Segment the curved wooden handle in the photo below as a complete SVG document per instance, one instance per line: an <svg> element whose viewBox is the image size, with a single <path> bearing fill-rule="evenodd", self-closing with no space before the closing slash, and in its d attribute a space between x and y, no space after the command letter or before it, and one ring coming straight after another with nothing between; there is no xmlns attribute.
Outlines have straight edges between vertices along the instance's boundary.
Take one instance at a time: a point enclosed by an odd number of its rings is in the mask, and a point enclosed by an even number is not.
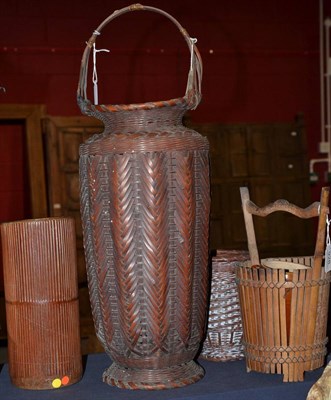
<svg viewBox="0 0 331 400"><path fill-rule="evenodd" d="M301 218L306 219L318 216L320 212L320 206L321 208L320 202L315 202L310 205L306 208L302 208L283 199L279 199L263 207L258 207L255 203L250 200L246 201L245 206L247 211L252 214L258 216L264 217L274 212L278 211L282 211L290 213L296 216ZM326 213L328 213L328 206L327 208Z"/></svg>
<svg viewBox="0 0 331 400"><path fill-rule="evenodd" d="M314 265L317 264L316 258L320 258L317 262L321 263L321 258L323 255L325 235L326 217L329 212L328 204L330 187L323 187L321 193L321 198L320 202L314 202L306 208L302 208L290 203L286 200L280 199L263 207L258 207L255 203L250 200L249 191L247 187L240 187L240 192L243 212L251 263L253 265L260 265L259 253L258 252L253 220L253 215L264 217L274 212L279 211L287 212L304 219L315 217L319 217L317 238L316 240L314 260Z"/></svg>
<svg viewBox="0 0 331 400"><path fill-rule="evenodd" d="M174 17L162 10L154 7L141 5L142 4L134 4L115 11L102 22L93 33L88 42L82 57L79 81L77 93L79 100L88 101L86 92L87 84L87 71L88 61L91 49L95 43L103 28L112 20L126 13L134 11L149 11L156 12L170 19L177 27L183 36L192 54L192 60L189 72L185 97L188 101L188 105L192 109L196 108L201 99L202 62L200 54L194 42L186 31Z"/></svg>

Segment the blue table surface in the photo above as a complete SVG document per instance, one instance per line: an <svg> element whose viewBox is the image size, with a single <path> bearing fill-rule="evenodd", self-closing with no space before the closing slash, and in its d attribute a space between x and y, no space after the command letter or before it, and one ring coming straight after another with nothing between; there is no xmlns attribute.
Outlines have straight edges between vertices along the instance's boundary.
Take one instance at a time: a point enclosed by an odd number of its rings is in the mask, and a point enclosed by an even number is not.
<svg viewBox="0 0 331 400"><path fill-rule="evenodd" d="M287 383L282 382L282 375L272 374L266 374L254 372L246 373L245 360L224 362L214 362L198 359L199 364L205 369L205 377L194 384L181 388L157 391L122 389L110 386L102 382L102 373L112 362L105 353L87 355L83 378L75 384L57 389L36 391L17 388L11 383L7 364L0 366L0 400L59 400L63 399L78 400L128 400L132 399L137 400L159 399L170 400L174 399L185 400L257 400L264 399L295 400L306 399L309 390L323 372L323 368L305 373L305 382Z"/></svg>

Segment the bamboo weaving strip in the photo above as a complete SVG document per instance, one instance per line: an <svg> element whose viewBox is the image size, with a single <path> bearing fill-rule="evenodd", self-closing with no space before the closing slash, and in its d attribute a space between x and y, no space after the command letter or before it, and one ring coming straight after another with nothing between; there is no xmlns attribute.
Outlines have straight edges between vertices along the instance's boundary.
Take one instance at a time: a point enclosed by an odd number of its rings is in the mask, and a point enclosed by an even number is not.
<svg viewBox="0 0 331 400"><path fill-rule="evenodd" d="M295 345L296 339L296 330L298 329L297 322L298 313L297 312L298 288L297 286L299 270L293 270L292 281L294 286L291 292L290 324L289 341L289 345L292 350ZM297 381L297 368L298 362L289 362L289 382ZM298 357L298 352L291 350L289 353L289 360L293 360Z"/></svg>
<svg viewBox="0 0 331 400"><path fill-rule="evenodd" d="M269 315L267 304L267 290L265 286L261 286L260 290L260 294L261 300L260 299L261 313L261 317L262 337L263 351L261 352L261 356L265 361L264 365L263 372L270 373L270 367L271 363L267 361L268 357L267 357L265 348L269 345L268 325L268 321ZM259 268L259 279L262 283L266 281L266 273L265 268Z"/></svg>
<svg viewBox="0 0 331 400"><path fill-rule="evenodd" d="M267 285L268 285L267 289L267 293L268 323L268 345L269 349L273 349L275 346L275 339L273 325L273 291L272 284L273 286L272 271L269 269L267 269L266 274ZM275 359L274 357L273 350L270 350L271 366L270 364L271 369L271 373L275 373L275 362L274 364Z"/></svg>
<svg viewBox="0 0 331 400"><path fill-rule="evenodd" d="M262 325L261 307L260 296L260 289L258 285L259 280L258 273L258 268L252 268L252 278L255 285L252 287L253 295L254 295L253 300L253 305L255 314L256 328L256 342L255 344L259 347L264 346L263 338ZM261 360L263 356L263 350L258 349L257 354L258 360L257 365L257 370L263 373L263 364Z"/></svg>
<svg viewBox="0 0 331 400"><path fill-rule="evenodd" d="M273 305L272 309L273 313L273 318L274 340L274 344L275 348L279 350L280 344L280 317L279 312L280 314L279 305L279 291L276 286L279 281L278 274L278 270L276 269L272 271L272 279L273 283L275 286L272 291L272 295ZM278 363L280 362L276 362L276 370L279 375L281 372L281 364ZM276 356L276 360L279 360L281 356L281 353L277 350L275 356Z"/></svg>
<svg viewBox="0 0 331 400"><path fill-rule="evenodd" d="M285 271L281 269L277 272L279 272L279 283L280 287L279 292L279 303L280 325L280 345L283 349L287 347L288 343L287 342L287 330L288 326L287 319L287 311L286 302L287 296L290 296L290 294L286 293L286 289L284 288L285 280ZM282 365L282 371L284 375L283 381L288 383L289 378L289 374L288 355L286 351L281 352L281 356L284 361Z"/></svg>

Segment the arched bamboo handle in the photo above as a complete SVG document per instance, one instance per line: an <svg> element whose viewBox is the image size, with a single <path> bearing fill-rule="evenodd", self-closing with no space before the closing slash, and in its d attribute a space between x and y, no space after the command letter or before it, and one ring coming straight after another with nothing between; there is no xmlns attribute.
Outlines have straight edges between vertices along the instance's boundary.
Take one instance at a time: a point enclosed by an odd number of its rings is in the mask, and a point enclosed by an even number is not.
<svg viewBox="0 0 331 400"><path fill-rule="evenodd" d="M201 99L202 62L200 54L194 42L187 32L174 17L162 10L154 7L141 5L142 4L134 4L115 11L102 22L93 33L88 41L82 57L79 81L77 94L79 99L82 101L88 101L86 92L87 86L87 80L88 62L91 49L96 41L97 36L99 36L103 28L112 20L126 13L134 11L149 11L156 12L170 19L177 27L183 36L191 52L191 63L188 78L185 96L191 109L196 108Z"/></svg>
<svg viewBox="0 0 331 400"><path fill-rule="evenodd" d="M315 250L315 258L314 265L318 264L316 260L323 255L325 235L326 217L329 212L328 201L330 188L326 187L322 188L320 202L315 202L306 208L305 209L297 206L283 199L278 200L263 207L258 207L255 203L250 200L249 191L247 187L240 187L240 192L245 225L251 262L252 265L261 265L258 252L253 220L253 215L264 217L274 212L279 211L287 212L301 218L307 219L314 217L319 217L318 228Z"/></svg>
<svg viewBox="0 0 331 400"><path fill-rule="evenodd" d="M246 209L249 213L257 216L264 217L274 212L278 211L282 211L290 213L298 217L306 219L318 216L320 212L320 202L315 202L306 208L302 208L287 201L288 200L280 199L274 202L267 205L263 207L258 207L255 203L250 200L248 200L245 204ZM328 213L328 209L327 207L326 213Z"/></svg>

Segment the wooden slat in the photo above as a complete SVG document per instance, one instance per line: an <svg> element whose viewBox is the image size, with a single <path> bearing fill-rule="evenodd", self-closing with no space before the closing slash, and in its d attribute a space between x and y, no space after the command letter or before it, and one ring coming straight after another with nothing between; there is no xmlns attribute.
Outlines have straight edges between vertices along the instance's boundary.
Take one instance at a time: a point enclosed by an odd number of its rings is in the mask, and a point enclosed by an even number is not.
<svg viewBox="0 0 331 400"><path fill-rule="evenodd" d="M279 291L275 286L272 291L273 306L272 309L273 320L274 338L274 344L276 348L280 348L280 317L279 312L280 314L279 305ZM272 275L273 283L277 284L279 280L278 275L278 270L276 269L272 271ZM281 366L278 362L276 365L276 369L278 374L281 374L282 370ZM281 356L281 353L277 350L276 355L277 360L279 360Z"/></svg>
<svg viewBox="0 0 331 400"><path fill-rule="evenodd" d="M252 215L247 209L247 202L250 201L248 189L245 187L241 187L240 190L241 197L244 217L248 243L248 248L252 265L259 265L260 261L258 252L254 228Z"/></svg>
<svg viewBox="0 0 331 400"><path fill-rule="evenodd" d="M297 311L298 291L297 284L299 272L298 270L293 271L292 280L294 286L292 290L290 295L291 297L290 318L289 341L289 347L292 348L295 346L296 335L297 329L297 323L298 315ZM289 382L296 381L297 367L297 362L291 362L289 365ZM294 357L298 357L298 352L290 351L289 354L289 358L293 361Z"/></svg>
<svg viewBox="0 0 331 400"><path fill-rule="evenodd" d="M279 272L279 283L283 285L279 290L279 304L280 326L280 343L281 347L286 348L288 343L287 342L287 325L288 327L287 318L287 312L286 301L288 293L286 293L286 288L284 287L285 281L285 271L280 269ZM287 362L283 362L282 369L284 376L283 381L288 383L289 377L289 366ZM286 360L288 356L286 351L282 351L281 357Z"/></svg>
<svg viewBox="0 0 331 400"><path fill-rule="evenodd" d="M298 329L296 341L296 345L300 344L301 346L305 346L307 343L307 332L308 322L311 317L309 312L310 308L311 288L310 286L304 286L304 282L311 281L312 269L301 271L299 279L303 286L303 287L299 289L301 294L299 298L301 301L298 302L297 312L301 315L301 323ZM300 362L299 364L297 380L302 381L304 380L304 371L306 370L306 366L310 364L310 362ZM304 350L299 353L301 357L306 358L308 352Z"/></svg>
<svg viewBox="0 0 331 400"><path fill-rule="evenodd" d="M262 341L264 348L268 345L269 336L268 333L268 322L269 314L267 304L267 290L265 286L260 288L260 296L261 318ZM264 268L259 268L259 278L260 282L266 282L266 272ZM270 362L264 362L264 373L270 373ZM266 358L266 351L261 352L261 357Z"/></svg>
<svg viewBox="0 0 331 400"><path fill-rule="evenodd" d="M314 257L314 265L312 271L311 279L314 281L318 281L320 277L321 273L325 242L326 221L326 217L329 212L328 205L329 199L329 195L330 187L324 187L321 192L320 209L320 217L319 217L316 243ZM311 287L310 294L311 296L309 304L309 313L310 317L307 323L307 345L313 346L314 342L315 331L317 316L318 300L320 287L318 285L314 285ZM307 361L305 369L309 370L312 366ZM312 354L310 351L310 355Z"/></svg>
<svg viewBox="0 0 331 400"><path fill-rule="evenodd" d="M268 346L271 350L275 345L275 340L273 324L274 324L273 319L273 290L271 286L273 282L272 277L272 271L268 268L266 271L266 278L268 286L267 289L267 307L268 313L267 317L268 333ZM275 364L274 355L270 350L270 355L272 359L271 361L270 370L271 373L275 373Z"/></svg>
<svg viewBox="0 0 331 400"><path fill-rule="evenodd" d="M264 345L262 329L262 320L261 311L262 311L260 299L260 288L258 287L259 281L258 271L256 268L252 268L252 278L257 287L252 287L253 294L252 298L253 300L255 325L256 345L260 347ZM264 372L263 362L259 361L255 364L257 364L257 371ZM260 359L263 354L259 349L256 354Z"/></svg>

